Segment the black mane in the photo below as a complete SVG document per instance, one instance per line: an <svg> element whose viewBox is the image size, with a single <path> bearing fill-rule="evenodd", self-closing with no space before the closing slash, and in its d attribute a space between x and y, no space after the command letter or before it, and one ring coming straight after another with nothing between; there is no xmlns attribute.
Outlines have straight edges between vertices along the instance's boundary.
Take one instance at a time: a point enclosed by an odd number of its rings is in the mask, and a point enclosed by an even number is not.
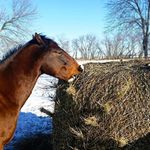
<svg viewBox="0 0 150 150"><path fill-rule="evenodd" d="M0 60L0 63L3 63L5 61L17 52L22 49L22 46L23 48L26 44L26 46L32 44L39 44L35 38L33 37L30 41L25 44L21 45L23 44L21 44L11 49L3 56L2 60ZM43 35L40 35L42 39L46 45L51 45L52 44L58 46L56 42L51 39L50 39Z"/></svg>

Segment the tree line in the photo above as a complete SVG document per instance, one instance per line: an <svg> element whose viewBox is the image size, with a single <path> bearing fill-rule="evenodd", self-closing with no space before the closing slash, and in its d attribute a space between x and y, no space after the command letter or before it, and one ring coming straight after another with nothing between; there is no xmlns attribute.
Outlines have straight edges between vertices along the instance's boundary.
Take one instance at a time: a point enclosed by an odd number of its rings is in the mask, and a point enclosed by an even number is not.
<svg viewBox="0 0 150 150"><path fill-rule="evenodd" d="M61 37L61 41L60 39L57 39L58 42L61 47L67 51L74 57L77 59L112 59L129 58L142 57L143 52L141 51L142 44L139 39L139 37L131 36L126 36L125 34L117 33L118 34L108 35L106 33L102 39L99 39L96 35L92 34L88 34L80 36L70 41L65 38Z"/></svg>
<svg viewBox="0 0 150 150"><path fill-rule="evenodd" d="M121 57L126 58L141 57L148 58L149 56L150 38L149 40L150 34L150 0L108 0L106 4L106 6L107 14L105 19L107 23L106 30L107 33L102 40L101 43L98 42L96 37L91 35L82 36L77 39L73 40L73 44L75 56L76 58L79 50L82 58L88 59L99 58L103 57L108 58L117 58Z"/></svg>
<svg viewBox="0 0 150 150"><path fill-rule="evenodd" d="M75 58L88 59L99 59L106 58L110 59L115 58L128 58L141 57L148 58L149 54L150 42L149 35L150 37L150 0L108 0L105 6L106 6L107 14L105 19L107 23L105 33L100 40L96 35L88 34L80 36L70 41L63 38L57 38L59 45L64 49L70 52ZM32 0L11 0L10 10L8 11L2 7L0 9L0 42L1 50L7 49L12 45L18 44L21 41L28 35L31 33L30 27L33 21L37 14L36 8L32 5Z"/></svg>
<svg viewBox="0 0 150 150"><path fill-rule="evenodd" d="M108 1L106 4L107 12L107 16L108 30L111 31L118 31L125 32L126 34L126 36L131 35L138 37L141 42L141 49L144 57L147 58L148 56L149 48L149 44L150 28L149 30L150 24L150 0L108 0Z"/></svg>

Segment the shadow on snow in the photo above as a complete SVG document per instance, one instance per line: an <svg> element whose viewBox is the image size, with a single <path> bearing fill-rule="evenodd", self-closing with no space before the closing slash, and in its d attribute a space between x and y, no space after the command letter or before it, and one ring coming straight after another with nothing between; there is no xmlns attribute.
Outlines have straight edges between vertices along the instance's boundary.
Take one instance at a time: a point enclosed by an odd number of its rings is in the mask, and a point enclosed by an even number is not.
<svg viewBox="0 0 150 150"><path fill-rule="evenodd" d="M14 136L12 140L9 144L5 146L5 150L14 150L18 149L13 147L18 143L18 142L28 138L33 137L39 135L43 135L44 137L48 137L48 135L50 135L52 131L52 119L49 117L40 117L32 113L27 113L21 112L19 116L19 117L16 130Z"/></svg>

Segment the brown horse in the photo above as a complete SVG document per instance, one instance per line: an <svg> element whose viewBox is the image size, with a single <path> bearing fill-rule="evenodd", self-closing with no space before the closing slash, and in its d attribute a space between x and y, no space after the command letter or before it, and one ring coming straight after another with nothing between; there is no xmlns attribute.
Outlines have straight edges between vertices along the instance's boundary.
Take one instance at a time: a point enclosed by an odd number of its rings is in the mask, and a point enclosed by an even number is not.
<svg viewBox="0 0 150 150"><path fill-rule="evenodd" d="M57 43L52 40L40 35L36 33L32 40L23 46L19 47L17 51L14 51L5 58L3 60L0 64L0 150L3 150L5 144L9 142L11 139L15 130L18 117L20 110L31 93L34 86L39 76L44 73L48 74L63 80L67 80L71 78L75 75L81 73L82 69L77 62L62 49L57 45Z"/></svg>

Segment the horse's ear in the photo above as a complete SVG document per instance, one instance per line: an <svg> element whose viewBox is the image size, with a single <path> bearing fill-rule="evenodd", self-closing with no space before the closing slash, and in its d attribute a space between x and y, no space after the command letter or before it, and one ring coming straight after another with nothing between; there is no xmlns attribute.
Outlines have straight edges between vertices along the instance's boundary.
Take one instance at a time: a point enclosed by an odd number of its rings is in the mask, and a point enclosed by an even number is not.
<svg viewBox="0 0 150 150"><path fill-rule="evenodd" d="M45 46L45 43L41 37L40 34L34 33L36 34L32 37L39 43L37 44Z"/></svg>

